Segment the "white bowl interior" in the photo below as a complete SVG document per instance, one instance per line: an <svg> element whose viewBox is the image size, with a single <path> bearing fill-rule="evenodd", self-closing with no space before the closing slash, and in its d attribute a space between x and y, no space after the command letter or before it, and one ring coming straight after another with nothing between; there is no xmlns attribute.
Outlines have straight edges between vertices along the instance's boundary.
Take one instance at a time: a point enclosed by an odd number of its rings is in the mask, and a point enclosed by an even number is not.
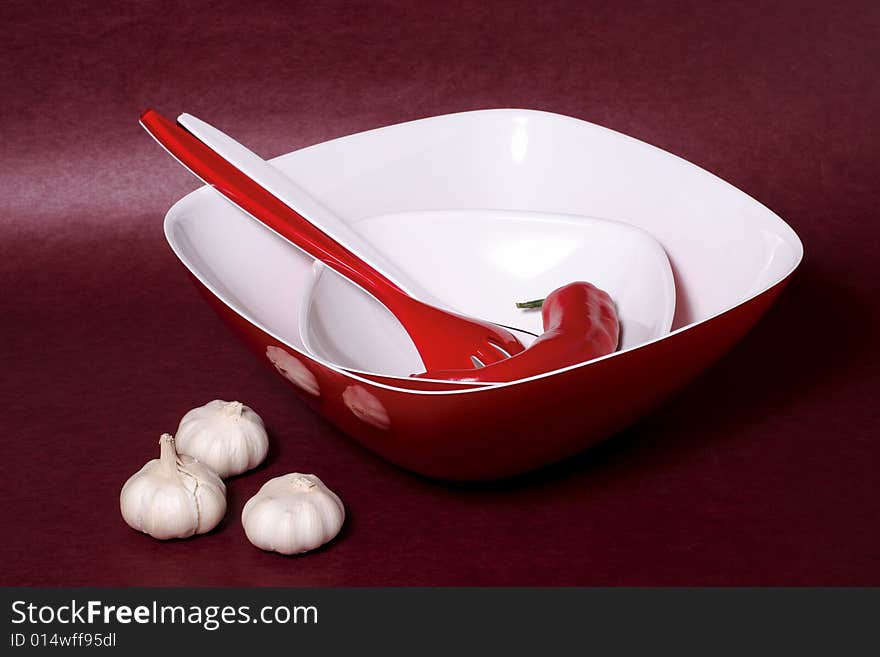
<svg viewBox="0 0 880 657"><path fill-rule="evenodd" d="M621 348L632 348L668 333L676 306L674 282L668 259L659 244L645 232L618 222L586 217L517 211L449 210L399 213L362 219L352 226L409 277L435 305L531 333L523 338L528 345L543 329L540 310L517 309L514 302L545 298L552 290L574 281L589 281L613 296L621 323ZM325 267L316 267L313 288L301 307L300 332L305 348L321 359L349 369L403 377L425 370L413 343L393 315L365 291Z"/></svg>
<svg viewBox="0 0 880 657"><path fill-rule="evenodd" d="M673 330L704 320L745 301L782 280L800 261L803 249L795 233L773 212L721 179L677 157L639 141L586 122L554 114L524 110L487 110L431 118L374 130L322 143L275 159L273 163L352 224L369 217L403 212L457 208L523 210L612 218L650 233L664 248L675 274L676 304ZM261 225L248 218L209 188L200 188L177 203L166 215L166 237L177 256L204 285L239 314L298 351L304 349L299 330L301 305L311 281L313 260Z"/></svg>

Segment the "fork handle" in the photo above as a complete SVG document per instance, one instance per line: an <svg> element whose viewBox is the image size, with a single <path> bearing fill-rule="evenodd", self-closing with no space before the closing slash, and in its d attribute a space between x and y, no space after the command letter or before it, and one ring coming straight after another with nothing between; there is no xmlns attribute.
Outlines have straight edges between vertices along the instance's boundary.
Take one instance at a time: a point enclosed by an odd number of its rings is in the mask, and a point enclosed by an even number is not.
<svg viewBox="0 0 880 657"><path fill-rule="evenodd" d="M235 205L311 256L319 260L375 297L387 306L406 294L396 283L325 233L180 126L149 108L140 115L140 123L149 134L178 161L204 182L213 187Z"/></svg>
<svg viewBox="0 0 880 657"><path fill-rule="evenodd" d="M424 299L431 297L393 263L321 201L279 169L225 133L193 115L182 113L177 118L177 124L223 158L249 178L303 217L321 231L369 265L411 296Z"/></svg>

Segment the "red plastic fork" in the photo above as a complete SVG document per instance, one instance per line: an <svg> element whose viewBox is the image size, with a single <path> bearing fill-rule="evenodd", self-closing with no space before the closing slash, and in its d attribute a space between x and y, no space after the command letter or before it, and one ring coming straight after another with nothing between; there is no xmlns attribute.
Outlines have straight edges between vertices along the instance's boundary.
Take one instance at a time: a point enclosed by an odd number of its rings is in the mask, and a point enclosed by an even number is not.
<svg viewBox="0 0 880 657"><path fill-rule="evenodd" d="M314 225L305 217L288 206L182 127L153 110L147 110L140 116L140 122L150 135L184 166L204 182L212 186L235 205L304 251L365 290L390 310L406 330L416 347L426 369L460 369L492 364L522 351L524 347L510 331L491 323L467 317L427 304L408 295L392 281Z"/></svg>

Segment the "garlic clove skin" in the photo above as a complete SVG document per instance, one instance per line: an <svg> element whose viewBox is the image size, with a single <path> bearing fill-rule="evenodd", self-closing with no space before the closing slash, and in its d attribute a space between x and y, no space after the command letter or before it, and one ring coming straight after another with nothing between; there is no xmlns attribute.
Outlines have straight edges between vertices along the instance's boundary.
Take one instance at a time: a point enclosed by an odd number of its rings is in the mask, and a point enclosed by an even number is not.
<svg viewBox="0 0 880 657"><path fill-rule="evenodd" d="M242 513L242 523L248 540L258 548L287 555L303 553L317 548L333 539L339 532L345 520L344 505L338 496L325 486L319 478L312 474L291 473L270 480L246 503Z"/></svg>
<svg viewBox="0 0 880 657"><path fill-rule="evenodd" d="M125 482L120 495L120 509L125 522L134 529L161 540L184 538L210 531L219 524L226 511L226 487L218 475L205 465L188 456L178 455L175 449L174 440L169 433L160 438L161 458L151 460Z"/></svg>
<svg viewBox="0 0 880 657"><path fill-rule="evenodd" d="M182 454L188 455L207 465L223 478L240 474L257 466L265 459L268 452L268 438L263 421L251 408L237 401L214 400L202 406L191 410L184 415L177 429L176 438L177 449Z"/></svg>

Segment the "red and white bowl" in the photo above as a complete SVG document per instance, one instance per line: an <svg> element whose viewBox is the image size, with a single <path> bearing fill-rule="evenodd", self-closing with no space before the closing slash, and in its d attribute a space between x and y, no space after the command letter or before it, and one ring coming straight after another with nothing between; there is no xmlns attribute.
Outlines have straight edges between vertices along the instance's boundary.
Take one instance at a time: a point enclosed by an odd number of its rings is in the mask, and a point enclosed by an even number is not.
<svg viewBox="0 0 880 657"><path fill-rule="evenodd" d="M431 118L374 130L326 142L279 157L273 162L350 222L392 213L456 209L529 211L610 218L646 231L663 246L675 276L675 315L671 333L594 361L512 383L487 386L424 382L399 386L394 377L363 377L308 354L300 336L301 305L312 280L313 260L240 212L207 187L187 195L170 209L164 222L167 240L209 302L258 356L276 371L306 403L361 443L400 466L433 477L464 480L496 478L539 467L575 453L615 433L662 402L730 348L754 324L775 299L803 257L803 248L795 232L770 210L717 177L673 155L616 132L570 117L525 110L486 110Z"/></svg>

